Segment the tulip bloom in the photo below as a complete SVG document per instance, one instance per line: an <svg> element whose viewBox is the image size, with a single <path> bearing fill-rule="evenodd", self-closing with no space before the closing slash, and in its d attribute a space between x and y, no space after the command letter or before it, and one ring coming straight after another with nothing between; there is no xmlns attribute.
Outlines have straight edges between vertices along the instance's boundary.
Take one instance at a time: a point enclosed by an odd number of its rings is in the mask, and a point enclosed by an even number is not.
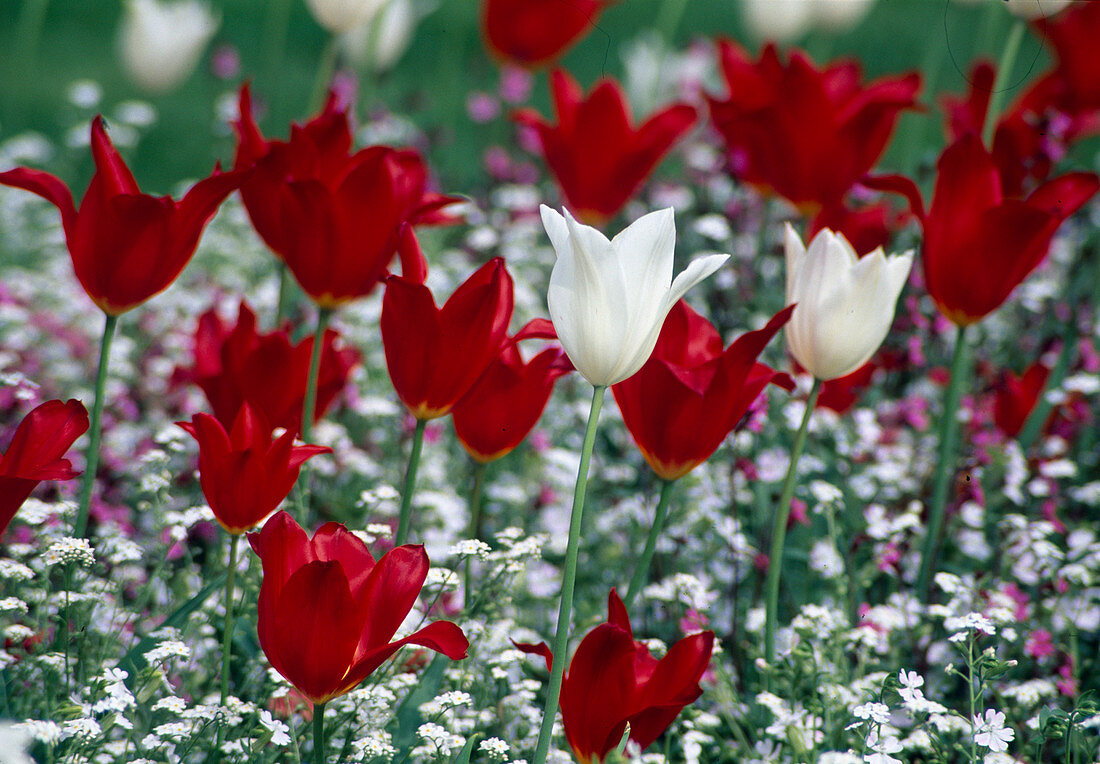
<svg viewBox="0 0 1100 764"><path fill-rule="evenodd" d="M947 148L939 159L933 201L924 220L924 244L922 262L925 285L942 313L957 325L965 326L979 321L1002 304L1013 290L1043 261L1057 227L1096 194L1100 184L1093 173L1070 173L1045 183L1024 200L1005 197L998 167L975 134L967 134Z"/></svg>
<svg viewBox="0 0 1100 764"><path fill-rule="evenodd" d="M80 473L73 470L70 461L63 457L73 444L89 427L89 418L84 406L77 400L66 401L52 400L41 404L26 415L17 427L6 451L0 455L0 536L1 538L18 510L42 480L67 480L77 477Z"/></svg>
<svg viewBox="0 0 1100 764"><path fill-rule="evenodd" d="M608 597L608 620L588 633L579 644L563 680L560 703L566 739L580 764L599 763L618 746L628 725L630 737L643 751L666 730L685 707L695 701L702 693L699 682L710 661L714 640L714 632L706 631L685 637L670 647L662 660L654 658L644 643L635 641L627 611L613 588ZM543 656L549 669L555 657L545 642L538 645L516 644L521 651Z"/></svg>
<svg viewBox="0 0 1100 764"><path fill-rule="evenodd" d="M695 108L683 103L674 104L653 115L639 127L634 127L626 97L618 83L610 77L600 81L586 99L576 81L564 70L555 70L550 77L558 124L547 122L535 111L526 109L516 112L515 119L537 131L544 159L552 171L563 193L567 206L586 222L600 222L614 217L638 190L676 141L692 127L696 120Z"/></svg>
<svg viewBox="0 0 1100 764"><path fill-rule="evenodd" d="M242 405L229 434L215 417L201 413L194 415L191 422L175 423L198 441L200 482L205 497L218 522L231 534L241 534L259 524L272 513L289 493L297 479L301 464L316 455L333 451L329 447L310 445L294 446L296 430L290 429L273 441L270 425L246 403Z"/></svg>
<svg viewBox="0 0 1100 764"><path fill-rule="evenodd" d="M468 453L478 462L487 463L503 457L515 449L535 426L548 401L556 380L573 369L562 350L555 348L546 349L525 363L513 338L451 411L456 435Z"/></svg>
<svg viewBox="0 0 1100 764"><path fill-rule="evenodd" d="M1069 9L1055 17L1050 14L1035 22L1036 27L1053 49L1057 64L1049 78L1057 91L1059 103L1065 111L1073 114L1100 109L1100 63L1097 59L1095 47L1096 40L1100 32L1100 6L1094 2L1074 3Z"/></svg>
<svg viewBox="0 0 1100 764"><path fill-rule="evenodd" d="M795 386L788 376L756 362L757 356L791 316L793 305L780 312L762 329L746 333L724 350L721 337L713 325L681 300L669 313L651 357L638 373L612 387L626 426L648 463L662 480L677 480L708 459L738 423L768 383L775 383L790 391Z"/></svg>
<svg viewBox="0 0 1100 764"><path fill-rule="evenodd" d="M242 300L236 325L229 328L213 308L200 317L194 339L194 365L192 369L178 371L176 378L194 382L202 389L216 417L227 428L231 426L245 401L272 426L297 432L301 424L309 366L314 340L310 337L292 345L288 327L266 334L257 333L255 313ZM359 362L359 354L353 349L339 347L339 334L334 330L327 330L323 343L314 419L319 420L346 386L350 371Z"/></svg>
<svg viewBox="0 0 1100 764"><path fill-rule="evenodd" d="M513 310L513 283L502 258L495 258L479 269L458 287L442 308L437 307L431 290L423 283L427 268L409 276L390 276L387 280L380 321L381 332L388 371L395 389L407 409L420 421L445 416L471 387L500 352L506 337ZM406 229L406 242L418 253L410 229Z"/></svg>
<svg viewBox="0 0 1100 764"><path fill-rule="evenodd" d="M120 36L120 52L123 63L129 77L144 90L151 93L166 93L183 83L194 70L207 44L217 31L220 22L205 3L194 0L168 3L161 0L130 0L125 3Z"/></svg>
<svg viewBox="0 0 1100 764"><path fill-rule="evenodd" d="M839 203L852 186L871 170L886 148L901 111L917 107L915 99L922 83L916 72L901 77L880 79L866 86L860 85L861 69L855 62L840 62L819 71L801 51L792 52L789 63L783 64L774 45L766 45L758 62L752 62L745 51L730 41L719 41L720 64L731 95L723 101L708 96L713 122L725 140L735 174L746 181L783 197L806 211Z"/></svg>
<svg viewBox="0 0 1100 764"><path fill-rule="evenodd" d="M816 235L807 249L794 229L787 223L785 244L787 269L786 288L787 302L797 304L786 334L788 348L797 361L818 380L826 381L848 375L867 362L880 346L893 322L897 300L909 274L913 259L912 252L886 257L880 248L860 258L845 238L826 228Z"/></svg>
<svg viewBox="0 0 1100 764"><path fill-rule="evenodd" d="M368 21L384 7L388 0L306 0L306 5L317 22L328 31L337 34L345 33Z"/></svg>
<svg viewBox="0 0 1100 764"><path fill-rule="evenodd" d="M350 154L352 142L347 113L338 107L335 96L330 96L322 113L303 126L293 126L289 142L265 140L253 118L249 88L244 86L239 99L240 119L234 124L239 138L235 167L254 167L240 191L252 223L263 240L286 264L306 294L321 308L332 308L372 292L396 254L400 225L451 222L441 209L460 200L426 191L428 169L418 152L375 145Z"/></svg>
<svg viewBox="0 0 1100 764"><path fill-rule="evenodd" d="M465 658L469 644L460 627L447 621L435 621L401 640L390 641L418 599L429 569L429 560L422 546L399 546L375 561L363 541L337 522L326 523L311 538L285 511L272 515L261 531L247 535L251 546L263 563L263 577L258 604L258 634L260 645L272 666L316 705L351 691L404 645L413 644L435 650L454 660Z"/></svg>
<svg viewBox="0 0 1100 764"><path fill-rule="evenodd" d="M601 13L616 0L570 0L567 4L556 0L482 0L481 17L483 35L489 51L502 60L526 67L537 67L559 58L595 26Z"/></svg>
<svg viewBox="0 0 1100 764"><path fill-rule="evenodd" d="M50 201L60 210L66 240L77 279L94 303L109 316L117 316L139 305L169 287L192 257L207 222L212 218L219 205L240 183L241 173L221 173L217 166L212 176L196 183L178 203L169 197L154 197L141 193L134 178L105 133L102 117L96 116L91 125L91 145L96 171L77 211L70 191L57 177L41 171L22 168L0 173L0 184L25 189Z"/></svg>
<svg viewBox="0 0 1100 764"><path fill-rule="evenodd" d="M1008 438L1018 437L1039 400L1045 387L1051 370L1041 363L1037 362L1029 367L1021 377L1007 370L1000 378L996 387L994 402L994 421L998 429Z"/></svg>
<svg viewBox="0 0 1100 764"><path fill-rule="evenodd" d="M542 219L557 256L548 288L548 305L553 325L564 349L576 369L594 386L612 385L633 375L648 359L656 343L666 316L677 301L692 287L717 270L730 256L722 254L696 258L673 280L675 229L673 209L668 208L642 216L610 241L595 229L577 222L566 209L562 215L544 205L541 209Z"/></svg>

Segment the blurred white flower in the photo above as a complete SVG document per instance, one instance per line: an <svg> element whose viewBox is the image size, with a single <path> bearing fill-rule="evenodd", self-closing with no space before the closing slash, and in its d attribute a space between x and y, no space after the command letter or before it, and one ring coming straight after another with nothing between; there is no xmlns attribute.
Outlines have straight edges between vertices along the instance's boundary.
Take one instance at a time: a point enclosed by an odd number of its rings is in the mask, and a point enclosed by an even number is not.
<svg viewBox="0 0 1100 764"><path fill-rule="evenodd" d="M416 7L411 0L381 0L377 8L367 15L365 19L342 34L340 41L341 50L356 67L376 72L386 71L396 63L408 48L417 25L435 7Z"/></svg>
<svg viewBox="0 0 1100 764"><path fill-rule="evenodd" d="M741 0L742 19L751 35L758 39L782 43L795 41L813 28L836 34L851 30L865 17L873 5L875 0Z"/></svg>
<svg viewBox="0 0 1100 764"><path fill-rule="evenodd" d="M1014 739L1014 730L1004 726L1006 718L1004 713L993 709L987 709L983 717L973 716L974 728L974 740L976 744L988 748L994 752L1000 752L1007 751L1009 742Z"/></svg>
<svg viewBox="0 0 1100 764"><path fill-rule="evenodd" d="M729 255L712 255L696 258L673 280L675 237L674 211L669 207L643 216L610 240L594 228L578 223L566 209L563 215L542 204L542 220L557 255L548 290L548 308L560 342L575 367L593 386L612 385L634 375L648 360L669 310L690 288L714 272L728 259Z"/></svg>
<svg viewBox="0 0 1100 764"><path fill-rule="evenodd" d="M180 84L191 74L198 62L203 50L218 28L220 20L205 3L194 0L167 3L162 0L127 0L119 38L121 59L127 74L141 89L153 93L163 93L171 90Z"/></svg>
<svg viewBox="0 0 1100 764"><path fill-rule="evenodd" d="M897 300L908 276L913 260L912 252L886 257L880 248L860 259L844 236L825 228L816 235L807 249L789 223L786 228L786 295L788 304L798 303L785 331L788 348L797 361L818 380L826 381L847 375L863 365L879 348L893 321Z"/></svg>
<svg viewBox="0 0 1100 764"><path fill-rule="evenodd" d="M1070 4L1070 0L1001 0L1009 12L1018 17L1028 20L1043 18L1055 15Z"/></svg>
<svg viewBox="0 0 1100 764"><path fill-rule="evenodd" d="M335 34L342 34L369 20L386 4L388 0L306 0L306 4L313 16L322 27Z"/></svg>

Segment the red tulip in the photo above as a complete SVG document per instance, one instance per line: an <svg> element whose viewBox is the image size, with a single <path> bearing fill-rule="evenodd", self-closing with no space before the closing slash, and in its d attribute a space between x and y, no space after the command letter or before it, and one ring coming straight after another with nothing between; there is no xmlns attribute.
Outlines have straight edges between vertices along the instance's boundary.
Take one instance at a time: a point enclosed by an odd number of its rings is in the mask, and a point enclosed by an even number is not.
<svg viewBox="0 0 1100 764"><path fill-rule="evenodd" d="M710 661L715 633L706 631L683 638L670 647L663 659L655 659L643 643L635 641L627 612L614 588L608 597L608 621L597 626L585 636L577 648L563 681L560 698L563 725L568 743L580 764L599 762L618 746L629 723L629 738L643 750L653 743L675 719L683 708L695 701L702 693L699 682ZM536 645L516 644L521 651L543 656L550 668L554 657L546 643Z"/></svg>
<svg viewBox="0 0 1100 764"><path fill-rule="evenodd" d="M286 511L271 516L260 532L248 534L250 544L263 563L263 577L258 604L258 634L260 645L272 666L314 704L322 703L351 691L404 645L413 644L434 650L456 660L467 657L468 642L461 629L451 622L435 621L403 639L391 641L420 595L430 564L422 546L405 545L391 550L376 562L363 542L339 523L330 522L319 528L311 540Z"/></svg>
<svg viewBox="0 0 1100 764"><path fill-rule="evenodd" d="M1053 75L1058 80L1059 98L1063 107L1069 112L1094 111L1100 109L1100 62L1096 54L1096 41L1100 35L1100 5L1094 2L1080 2L1055 17L1040 19L1035 22L1036 27L1054 49L1057 62Z"/></svg>
<svg viewBox="0 0 1100 764"><path fill-rule="evenodd" d="M558 124L551 124L530 108L517 111L513 118L537 130L543 156L561 188L568 207L586 222L601 222L614 217L638 190L676 141L692 127L696 120L695 108L683 103L674 104L653 115L636 129L624 93L615 79L604 78L592 91L586 100L577 82L564 70L555 70L550 77Z"/></svg>
<svg viewBox="0 0 1100 764"><path fill-rule="evenodd" d="M481 16L483 35L488 48L497 58L526 67L536 67L557 59L594 27L602 11L616 0L483 0Z"/></svg>
<svg viewBox="0 0 1100 764"><path fill-rule="evenodd" d="M736 174L745 181L775 193L807 211L840 202L852 186L871 170L886 148L901 111L916 108L915 98L922 82L916 73L860 85L861 69L856 62L839 62L820 70L801 51L794 51L785 66L773 44L766 45L758 62L752 62L744 50L730 41L719 41L720 64L731 95L724 102L708 96L713 122L724 138Z"/></svg>
<svg viewBox="0 0 1100 764"><path fill-rule="evenodd" d="M1048 179L1055 165L1062 159L1071 144L1100 130L1100 116L1092 111L1082 114L1067 114L1060 103L1059 88L1053 74L1040 79L1000 116L993 136L992 157L1000 174L1002 190L1006 196L1018 197ZM995 84L996 70L987 62L978 62L972 69L968 78L970 89L964 97L948 96L941 99L946 118L945 131L950 143L969 133L981 135L986 121L990 97Z"/></svg>
<svg viewBox="0 0 1100 764"><path fill-rule="evenodd" d="M416 150L373 146L350 154L352 142L347 113L339 108L335 96L331 94L321 114L305 125L292 127L289 141L266 141L254 122L248 85L240 92L236 167L254 167L242 188L242 198L257 231L272 250L282 258L302 288L319 307L332 308L373 291L396 253L399 228L403 222L431 224L451 221L440 210L460 200L426 191L428 169Z"/></svg>
<svg viewBox="0 0 1100 764"><path fill-rule="evenodd" d="M0 184L26 189L52 202L59 210L76 277L93 302L107 315L117 316L135 307L168 288L191 259L207 222L212 218L219 205L241 183L241 172L222 173L216 165L213 175L195 184L178 203L169 197L154 197L141 193L134 178L109 139L98 115L91 125L91 144L96 171L77 211L70 191L57 177L41 171L22 168L0 173Z"/></svg>
<svg viewBox="0 0 1100 764"><path fill-rule="evenodd" d="M999 170L977 136L969 133L947 148L940 157L933 201L924 221L923 271L926 287L943 314L959 326L979 321L1002 304L1017 285L1041 263L1058 226L1091 198L1100 187L1097 177L1090 173L1070 173L1043 184L1025 200L1004 197Z"/></svg>
<svg viewBox="0 0 1100 764"><path fill-rule="evenodd" d="M816 408L827 408L839 414L843 414L850 410L866 387L870 385L873 375L879 367L875 360L871 360L848 375L823 382L821 386Z"/></svg>
<svg viewBox="0 0 1100 764"><path fill-rule="evenodd" d="M781 310L763 329L746 333L724 350L718 330L681 300L674 307L665 322L652 356L637 374L611 387L625 424L650 466L664 480L676 480L709 458L740 420L768 383L773 382L789 390L794 388L789 376L756 362L757 357L771 339L790 318L794 306Z"/></svg>
<svg viewBox="0 0 1100 764"><path fill-rule="evenodd" d="M64 402L52 400L41 404L26 415L18 426L6 451L0 455L0 536L1 538L18 510L41 480L69 480L79 475L64 456L74 443L89 427L88 415L83 405L74 399Z"/></svg>
<svg viewBox="0 0 1100 764"><path fill-rule="evenodd" d="M548 401L556 379L574 369L560 348L549 348L525 363L513 337L451 411L456 435L466 450L477 462L486 463L501 458L511 452L531 431L540 417Z"/></svg>
<svg viewBox="0 0 1100 764"><path fill-rule="evenodd" d="M437 307L431 291L423 282L427 272L411 229L406 227L402 243L404 263L419 257L420 268L403 267L403 276L390 276L387 280L380 321L380 327L388 371L394 387L405 406L418 419L425 420L445 416L473 385L502 349L513 310L513 283L502 258L494 258L479 269L458 287L442 308Z"/></svg>
<svg viewBox="0 0 1100 764"><path fill-rule="evenodd" d="M309 336L294 346L291 342L288 327L266 334L257 333L255 313L242 300L236 325L229 328L213 308L200 317L195 335L195 361L193 369L184 371L179 376L195 383L203 390L215 415L225 427L230 427L242 405L246 401L273 427L282 427L297 433L301 423L313 338ZM339 347L339 334L330 328L325 335L320 366L315 421L319 420L345 387L350 371L359 361L359 354L353 349Z"/></svg>
<svg viewBox="0 0 1100 764"><path fill-rule="evenodd" d="M1020 378L1008 370L1001 376L996 389L994 403L994 421L998 429L1011 439L1017 437L1037 404L1044 389L1051 369L1038 362L1029 367Z"/></svg>
<svg viewBox="0 0 1100 764"><path fill-rule="evenodd" d="M331 448L313 445L294 446L296 430L289 429L277 439L272 439L271 426L246 402L241 406L229 434L217 419L205 413L194 414L191 423L181 422L175 423L198 440L200 483L205 497L217 520L230 534L240 534L259 524L272 513L289 493L297 479L301 465L315 455L332 452Z"/></svg>

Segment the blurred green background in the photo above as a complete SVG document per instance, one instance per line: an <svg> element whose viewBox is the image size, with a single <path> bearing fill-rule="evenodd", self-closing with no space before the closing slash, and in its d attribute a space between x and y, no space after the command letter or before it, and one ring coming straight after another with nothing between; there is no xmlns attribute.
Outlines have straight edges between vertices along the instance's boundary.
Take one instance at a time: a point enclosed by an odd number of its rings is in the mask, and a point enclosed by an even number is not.
<svg viewBox="0 0 1100 764"><path fill-rule="evenodd" d="M307 117L310 97L326 37L301 0L210 0L223 22L198 69L176 92L147 98L124 76L117 54L117 30L123 7L117 0L1 0L0 11L0 142L26 131L36 131L59 143L63 153L50 168L81 188L92 172L85 148L64 149L65 133L88 118L66 95L75 80L93 80L104 93L96 109L107 113L120 102L136 99L152 104L160 116L132 150L124 151L143 187L157 193L168 193L181 180L207 174L214 160L231 161L233 148L217 106L245 78L253 80L255 92L268 106L260 126L271 137L286 137L289 122ZM509 141L508 105L493 125L476 124L465 112L468 92L498 90L498 67L486 54L479 36L477 0L438 0L435 9L420 22L411 44L390 72L361 76L360 92L377 108L379 104L416 124L429 138L427 153L446 191L469 192L486 185L481 156L489 143ZM858 56L870 76L917 68L926 74L925 103L935 105L930 92L962 92L969 63L979 54L995 58L1012 20L996 0L976 5L947 0L880 0L855 29L837 36L814 31L801 43L819 63L842 54ZM646 30L655 28L681 48L696 39L728 35L755 49L741 27L737 0L682 0L658 0L624 0L604 13L597 29L566 55L562 63L586 86L603 74L623 76L622 46ZM933 153L941 141L938 112L906 116L885 167L895 158L913 154L906 142L926 143ZM210 64L211 52L227 45L236 50L241 62L240 75L228 81L214 77ZM1029 35L1018 59L1017 83L1047 65L1037 38ZM533 106L549 114L545 75L536 76ZM288 1L284 45L279 45L279 4ZM41 31L31 52L26 43L39 23Z"/></svg>

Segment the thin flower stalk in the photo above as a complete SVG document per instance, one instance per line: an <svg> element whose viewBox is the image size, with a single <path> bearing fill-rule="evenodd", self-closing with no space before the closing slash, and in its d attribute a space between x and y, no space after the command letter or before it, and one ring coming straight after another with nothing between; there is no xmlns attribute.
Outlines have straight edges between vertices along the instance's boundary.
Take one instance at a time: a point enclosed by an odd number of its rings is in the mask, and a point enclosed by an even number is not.
<svg viewBox="0 0 1100 764"><path fill-rule="evenodd" d="M86 463L77 516L75 522L73 536L79 538L85 536L89 517L91 499L98 465L102 418L105 394L105 387L109 364L110 350L118 319L117 315L105 314L105 322L101 340L95 388L95 394L89 430L89 442L86 453Z"/></svg>
<svg viewBox="0 0 1100 764"><path fill-rule="evenodd" d="M425 431L428 419L418 419L413 437L409 460L406 470L399 515L399 524L395 539L395 546L400 546L406 543L410 529L411 512L412 502L421 455Z"/></svg>
<svg viewBox="0 0 1100 764"><path fill-rule="evenodd" d="M672 480L662 480L658 503L655 512L654 520L650 528L643 551L629 585L623 604L629 609L635 598L645 586L649 579L649 573L657 542L662 532L667 516L672 489L676 481Z"/></svg>

